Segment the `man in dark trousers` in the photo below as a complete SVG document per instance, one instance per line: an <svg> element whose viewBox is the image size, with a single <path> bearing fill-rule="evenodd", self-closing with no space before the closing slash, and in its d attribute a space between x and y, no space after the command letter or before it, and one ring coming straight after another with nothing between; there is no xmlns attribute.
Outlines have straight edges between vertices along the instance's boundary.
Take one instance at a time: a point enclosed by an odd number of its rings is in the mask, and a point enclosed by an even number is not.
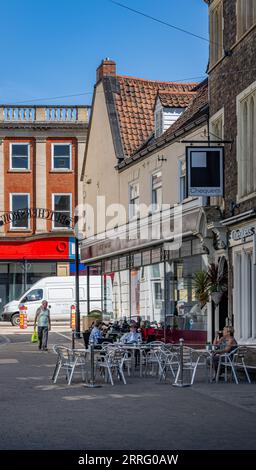
<svg viewBox="0 0 256 470"><path fill-rule="evenodd" d="M38 339L39 343L38 346L39 350L43 349L41 350L47 351L48 333L50 331L51 327L50 311L48 307L48 302L44 299L41 306L37 309L34 324L34 330L36 327L37 321L38 323Z"/></svg>

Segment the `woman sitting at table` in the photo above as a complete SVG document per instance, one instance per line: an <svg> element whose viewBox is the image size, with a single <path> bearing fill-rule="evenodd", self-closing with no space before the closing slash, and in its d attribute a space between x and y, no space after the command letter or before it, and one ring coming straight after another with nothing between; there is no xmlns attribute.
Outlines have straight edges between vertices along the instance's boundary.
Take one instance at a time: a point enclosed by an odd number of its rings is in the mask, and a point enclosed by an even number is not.
<svg viewBox="0 0 256 470"><path fill-rule="evenodd" d="M215 351L213 354L213 363L215 370L216 374L217 372L218 366L220 358L220 355L227 353L230 353L238 347L237 342L234 337L234 328L231 326L226 326L223 330L223 335L221 338L220 335L216 336L213 342L213 343L215 347ZM223 370L223 368L221 368L220 372L220 376L222 374Z"/></svg>

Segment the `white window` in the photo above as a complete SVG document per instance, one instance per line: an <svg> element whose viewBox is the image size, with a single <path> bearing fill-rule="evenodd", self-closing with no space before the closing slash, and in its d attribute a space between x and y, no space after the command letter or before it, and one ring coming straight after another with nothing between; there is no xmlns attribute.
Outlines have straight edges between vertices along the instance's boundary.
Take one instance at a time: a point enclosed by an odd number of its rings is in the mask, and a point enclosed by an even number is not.
<svg viewBox="0 0 256 470"><path fill-rule="evenodd" d="M62 193L60 194L53 194L53 209L54 213L53 222L53 228L56 229L67 229L71 227L72 207L72 194Z"/></svg>
<svg viewBox="0 0 256 470"><path fill-rule="evenodd" d="M30 195L26 193L10 193L10 204L11 212L10 216L11 220L11 224L10 226L12 230L18 230L29 229L30 221L28 212L30 203Z"/></svg>
<svg viewBox="0 0 256 470"><path fill-rule="evenodd" d="M52 144L52 169L55 170L67 171L72 169L72 161L71 154L72 156L71 147L72 149L71 144L57 143Z"/></svg>
<svg viewBox="0 0 256 470"><path fill-rule="evenodd" d="M254 307L256 298L254 283L254 270L252 249L248 248L238 248L234 253L233 261L234 269L234 294L233 305L235 328L236 338L241 342L256 341L256 316Z"/></svg>
<svg viewBox="0 0 256 470"><path fill-rule="evenodd" d="M161 208L162 202L162 173L160 170L152 175L152 206L153 210L158 210Z"/></svg>
<svg viewBox="0 0 256 470"><path fill-rule="evenodd" d="M159 109L155 111L155 136L156 138L160 136L163 132L163 110L161 109Z"/></svg>
<svg viewBox="0 0 256 470"><path fill-rule="evenodd" d="M185 159L182 159L178 161L179 169L178 167L179 177L179 202L182 202L187 197L186 194L186 166Z"/></svg>
<svg viewBox="0 0 256 470"><path fill-rule="evenodd" d="M220 60L223 55L223 9L222 0L218 2L213 2L212 6L210 10L210 66L212 66L219 60Z"/></svg>
<svg viewBox="0 0 256 470"><path fill-rule="evenodd" d="M10 169L15 170L29 170L30 166L30 148L28 143L11 143L10 146Z"/></svg>
<svg viewBox="0 0 256 470"><path fill-rule="evenodd" d="M139 214L139 183L137 182L129 185L129 218L131 219L137 217Z"/></svg>
<svg viewBox="0 0 256 470"><path fill-rule="evenodd" d="M238 198L247 197L256 192L256 114L256 81L253 84L240 94L237 98L238 133L237 140L238 181Z"/></svg>
<svg viewBox="0 0 256 470"><path fill-rule="evenodd" d="M249 29L256 23L256 0L237 0L237 39L238 39Z"/></svg>

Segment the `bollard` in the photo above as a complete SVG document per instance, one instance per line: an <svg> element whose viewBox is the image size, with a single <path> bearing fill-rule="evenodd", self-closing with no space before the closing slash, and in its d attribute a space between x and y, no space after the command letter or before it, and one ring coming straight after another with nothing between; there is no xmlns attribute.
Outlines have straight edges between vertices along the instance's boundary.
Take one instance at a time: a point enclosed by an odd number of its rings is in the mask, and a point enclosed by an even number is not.
<svg viewBox="0 0 256 470"><path fill-rule="evenodd" d="M72 350L76 349L75 348L75 333L76 332L72 331Z"/></svg>
<svg viewBox="0 0 256 470"><path fill-rule="evenodd" d="M95 383L95 378L94 361L94 342L90 343L90 359L91 357L90 366L90 380L88 384L85 384L85 387L92 388L99 388L102 386Z"/></svg>
<svg viewBox="0 0 256 470"><path fill-rule="evenodd" d="M184 339L180 338L179 341L179 350L180 358L179 371L179 375L176 381L176 377L173 386L182 387L187 387L191 385L191 384L188 383L184 384L184 370L183 366L184 362L183 359L183 355Z"/></svg>
<svg viewBox="0 0 256 470"><path fill-rule="evenodd" d="M22 329L26 329L27 327L27 308L24 304L20 304L19 307L19 328Z"/></svg>

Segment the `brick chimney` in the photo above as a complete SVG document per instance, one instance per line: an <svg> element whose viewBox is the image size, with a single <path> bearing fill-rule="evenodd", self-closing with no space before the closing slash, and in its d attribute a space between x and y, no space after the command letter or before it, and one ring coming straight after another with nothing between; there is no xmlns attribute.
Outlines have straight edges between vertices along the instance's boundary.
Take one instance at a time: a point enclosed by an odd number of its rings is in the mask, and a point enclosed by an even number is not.
<svg viewBox="0 0 256 470"><path fill-rule="evenodd" d="M103 77L104 76L116 76L116 65L115 61L110 60L109 58L104 58L101 63L97 69L96 74L96 82L99 82Z"/></svg>

